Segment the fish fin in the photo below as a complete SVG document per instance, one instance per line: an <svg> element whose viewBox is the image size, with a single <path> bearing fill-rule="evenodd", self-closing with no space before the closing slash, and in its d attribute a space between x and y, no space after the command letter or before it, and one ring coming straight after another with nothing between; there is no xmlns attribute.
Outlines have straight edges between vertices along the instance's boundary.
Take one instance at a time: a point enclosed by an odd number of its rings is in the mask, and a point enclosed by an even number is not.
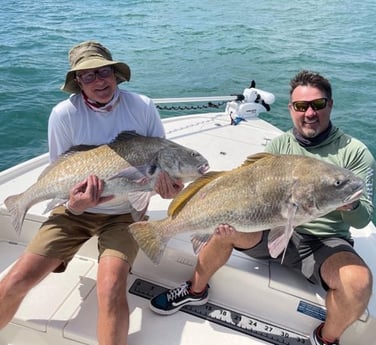
<svg viewBox="0 0 376 345"><path fill-rule="evenodd" d="M136 222L143 220L147 220L145 218L145 214L146 214L149 202L147 202L147 203L143 209L137 210L136 209L132 207L131 209L131 213L132 219Z"/></svg>
<svg viewBox="0 0 376 345"><path fill-rule="evenodd" d="M286 226L282 226L276 228L270 229L270 231L268 237L268 247L270 255L272 258L276 258L284 251L287 246L288 240L286 240Z"/></svg>
<svg viewBox="0 0 376 345"><path fill-rule="evenodd" d="M204 234L195 234L191 236L191 241L195 255L198 255L201 250L206 244L212 236L214 234L210 233L206 233Z"/></svg>
<svg viewBox="0 0 376 345"><path fill-rule="evenodd" d="M148 171L150 167L146 165L142 165L144 166L139 166L137 167L131 166L124 169L120 171L116 174L111 176L106 180L112 180L118 178L125 178L133 182L143 185L148 183L150 179L148 175Z"/></svg>
<svg viewBox="0 0 376 345"><path fill-rule="evenodd" d="M265 152L260 152L262 153L257 153L253 155L248 156L245 161L244 161L240 167L248 166L253 164L258 161L265 158L270 158L276 156L273 154Z"/></svg>
<svg viewBox="0 0 376 345"><path fill-rule="evenodd" d="M124 141L132 139L136 137L141 137L143 136L139 134L134 131L122 131L116 136L114 140L112 140L110 144L113 143L119 142L120 141Z"/></svg>
<svg viewBox="0 0 376 345"><path fill-rule="evenodd" d="M18 236L19 236L21 232L22 226L26 213L26 208L22 207L21 202L19 201L22 196L23 192L21 194L9 196L4 201L4 203L10 213L11 219L12 224Z"/></svg>
<svg viewBox="0 0 376 345"><path fill-rule="evenodd" d="M132 209L131 212L132 219L136 222L141 221L144 216L146 212L146 208L145 210L138 211L134 209Z"/></svg>
<svg viewBox="0 0 376 345"><path fill-rule="evenodd" d="M43 210L43 214L45 214L50 211L54 208L63 204L67 202L69 200L65 199L60 199L56 198L52 200L47 204L47 205L44 211Z"/></svg>
<svg viewBox="0 0 376 345"><path fill-rule="evenodd" d="M226 171L211 171L199 177L191 183L176 196L171 202L168 209L168 215L173 217L180 212L180 211L191 198L202 188L206 185L220 176L227 173Z"/></svg>
<svg viewBox="0 0 376 345"><path fill-rule="evenodd" d="M162 235L162 231L160 231L160 221L142 221L134 223L129 226L129 230L141 249L150 259L153 263L157 265L159 264L165 250L168 242L170 238Z"/></svg>
<svg viewBox="0 0 376 345"><path fill-rule="evenodd" d="M270 230L268 238L268 247L271 257L276 258L283 252L281 263L282 264L284 260L285 255L289 241L293 234L294 228L293 224L293 220L295 216L297 208L298 208L296 204L291 204L288 208L288 217L286 226L277 227Z"/></svg>
<svg viewBox="0 0 376 345"><path fill-rule="evenodd" d="M76 145L71 147L60 156L61 158L65 158L79 152L83 152L91 150L96 148L100 146L98 145L88 145L82 144L80 145Z"/></svg>
<svg viewBox="0 0 376 345"><path fill-rule="evenodd" d="M128 195L128 199L131 205L137 212L142 211L143 211L147 208L150 201L151 197L155 193L152 191L147 191L149 192L140 191L142 192L136 191L138 192L129 192Z"/></svg>

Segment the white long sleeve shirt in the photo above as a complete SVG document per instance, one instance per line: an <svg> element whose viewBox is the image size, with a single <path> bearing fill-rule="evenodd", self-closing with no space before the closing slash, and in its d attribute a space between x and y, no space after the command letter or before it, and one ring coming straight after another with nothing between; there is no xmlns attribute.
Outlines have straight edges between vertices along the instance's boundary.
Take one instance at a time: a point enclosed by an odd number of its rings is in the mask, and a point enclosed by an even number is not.
<svg viewBox="0 0 376 345"><path fill-rule="evenodd" d="M76 94L72 95L66 100L59 103L53 108L49 118L48 133L50 162L54 161L62 154L68 150L73 146L82 144L87 145L99 145L109 143L122 131L134 131L139 134L144 136L165 137L165 131L158 112L154 104L150 98L126 90L118 89L119 100L111 111L107 112L96 111L89 107L81 94ZM120 204L104 206L102 205L86 210L89 212L100 213L117 214L128 213L131 209L127 201Z"/></svg>

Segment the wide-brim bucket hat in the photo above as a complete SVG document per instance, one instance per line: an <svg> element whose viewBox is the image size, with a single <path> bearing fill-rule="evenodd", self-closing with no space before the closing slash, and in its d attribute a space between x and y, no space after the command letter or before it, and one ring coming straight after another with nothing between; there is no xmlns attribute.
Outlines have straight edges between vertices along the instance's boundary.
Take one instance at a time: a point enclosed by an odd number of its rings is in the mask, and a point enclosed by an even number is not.
<svg viewBox="0 0 376 345"><path fill-rule="evenodd" d="M64 85L60 88L64 91L71 93L79 93L81 90L76 80L75 75L75 71L99 68L106 66L113 66L116 78L118 84L122 82L130 80L131 72L129 66L125 63L113 60L110 51L100 43L93 41L85 41L75 46L70 50L68 55L71 68L67 73Z"/></svg>

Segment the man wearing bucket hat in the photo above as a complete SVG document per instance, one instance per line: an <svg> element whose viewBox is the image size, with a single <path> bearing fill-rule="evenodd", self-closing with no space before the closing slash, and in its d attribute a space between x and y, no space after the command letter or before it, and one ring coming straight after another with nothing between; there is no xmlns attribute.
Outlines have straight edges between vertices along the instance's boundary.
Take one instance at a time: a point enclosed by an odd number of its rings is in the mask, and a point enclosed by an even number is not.
<svg viewBox="0 0 376 345"><path fill-rule="evenodd" d="M98 235L99 261L97 279L98 310L97 331L99 344L104 345L126 344L129 325L129 314L126 290L127 277L137 253L138 246L128 231L124 231L133 220L130 213L123 213L130 208L127 202L109 206L98 205L110 199L101 196L104 183L95 176L89 176L86 180L76 185L71 191L68 203L53 210L51 216L41 227L37 235L29 244L25 252L10 272L0 283L0 328L4 327L12 318L26 294L51 272L62 272L84 242L94 235ZM70 97L56 105L51 112L48 131L50 161L54 161L71 147L78 144L97 145L109 142L124 130L133 131L144 136L165 137L165 132L157 110L152 101L148 97L117 88L119 83L130 80L131 71L127 64L113 60L110 51L98 42L88 41L74 46L69 53L69 60L71 67L67 74L62 90L71 93ZM155 189L163 198L172 198L183 188L181 181L174 181L166 174L161 173L158 178Z"/></svg>

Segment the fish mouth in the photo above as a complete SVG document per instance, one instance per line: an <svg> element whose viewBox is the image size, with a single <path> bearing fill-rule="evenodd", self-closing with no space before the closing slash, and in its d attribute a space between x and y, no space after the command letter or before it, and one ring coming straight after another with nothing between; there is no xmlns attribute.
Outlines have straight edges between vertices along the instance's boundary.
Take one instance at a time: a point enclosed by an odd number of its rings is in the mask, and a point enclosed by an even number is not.
<svg viewBox="0 0 376 345"><path fill-rule="evenodd" d="M209 170L209 165L210 164L206 163L202 165L198 168L198 172L203 175L203 174Z"/></svg>
<svg viewBox="0 0 376 345"><path fill-rule="evenodd" d="M361 188L351 195L346 198L345 197L344 203L350 203L359 199L361 196L363 192L363 187Z"/></svg>

